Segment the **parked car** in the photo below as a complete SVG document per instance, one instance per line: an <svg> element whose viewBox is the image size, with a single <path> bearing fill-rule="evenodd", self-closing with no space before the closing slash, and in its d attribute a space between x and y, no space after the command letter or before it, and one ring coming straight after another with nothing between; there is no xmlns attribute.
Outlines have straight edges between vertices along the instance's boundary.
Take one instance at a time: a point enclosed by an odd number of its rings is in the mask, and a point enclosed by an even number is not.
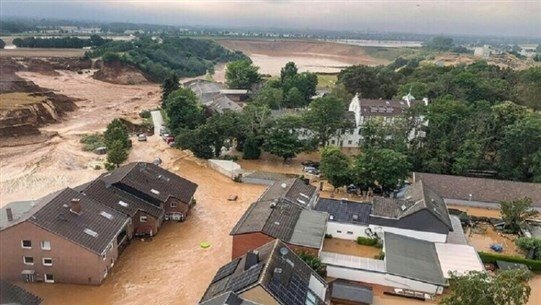
<svg viewBox="0 0 541 305"><path fill-rule="evenodd" d="M138 141L147 141L147 138L146 134L139 134L138 137Z"/></svg>
<svg viewBox="0 0 541 305"><path fill-rule="evenodd" d="M320 164L319 162L308 160L301 162L302 165L311 167L318 168Z"/></svg>
<svg viewBox="0 0 541 305"><path fill-rule="evenodd" d="M171 135L169 133L165 133L161 135L162 139L165 140L167 139L165 138L167 138Z"/></svg>
<svg viewBox="0 0 541 305"><path fill-rule="evenodd" d="M319 175L320 173L320 172L317 168L310 166L305 166L303 170L304 172L315 175Z"/></svg>
<svg viewBox="0 0 541 305"><path fill-rule="evenodd" d="M175 138L173 136L169 136L165 138L165 142L168 144L170 144L170 143L175 141Z"/></svg>
<svg viewBox="0 0 541 305"><path fill-rule="evenodd" d="M353 185L355 184L351 184L347 186L346 190L348 194L357 194L358 190L357 186Z"/></svg>

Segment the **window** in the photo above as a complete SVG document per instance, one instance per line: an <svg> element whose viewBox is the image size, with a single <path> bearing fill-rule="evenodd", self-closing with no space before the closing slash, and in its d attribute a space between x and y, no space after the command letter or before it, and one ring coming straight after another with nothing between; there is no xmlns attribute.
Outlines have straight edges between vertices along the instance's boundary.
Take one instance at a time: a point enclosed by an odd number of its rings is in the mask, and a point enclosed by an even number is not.
<svg viewBox="0 0 541 305"><path fill-rule="evenodd" d="M23 263L26 265L32 265L34 264L34 260L33 257L25 256L23 256Z"/></svg>
<svg viewBox="0 0 541 305"><path fill-rule="evenodd" d="M103 211L102 212L101 210L100 215L110 220L114 219L113 218L113 217L110 213Z"/></svg>
<svg viewBox="0 0 541 305"><path fill-rule="evenodd" d="M342 231L341 230L337 230L337 233L342 233Z"/></svg>
<svg viewBox="0 0 541 305"><path fill-rule="evenodd" d="M124 207L128 207L129 205L129 204L123 201L119 201L118 204Z"/></svg>
<svg viewBox="0 0 541 305"><path fill-rule="evenodd" d="M22 240L21 245L21 247L27 249L31 249L32 247L31 240Z"/></svg>
<svg viewBox="0 0 541 305"><path fill-rule="evenodd" d="M353 232L351 231L347 231L347 234L352 235L353 235Z"/></svg>
<svg viewBox="0 0 541 305"><path fill-rule="evenodd" d="M351 145L352 144L352 140L348 140L348 144Z"/></svg>
<svg viewBox="0 0 541 305"><path fill-rule="evenodd" d="M98 236L98 233L88 228L86 228L82 231L85 231L83 232L95 238Z"/></svg>
<svg viewBox="0 0 541 305"><path fill-rule="evenodd" d="M54 278L53 274L45 274L45 282L48 283L54 283Z"/></svg>
<svg viewBox="0 0 541 305"><path fill-rule="evenodd" d="M140 222L144 223L147 222L147 216L140 216Z"/></svg>
<svg viewBox="0 0 541 305"><path fill-rule="evenodd" d="M172 207L177 207L177 203L173 201L170 203L171 208Z"/></svg>
<svg viewBox="0 0 541 305"><path fill-rule="evenodd" d="M315 294L310 291L307 291L307 294L305 302L306 305L313 305L317 304L316 299L316 298Z"/></svg>
<svg viewBox="0 0 541 305"><path fill-rule="evenodd" d="M46 266L51 266L53 265L53 261L52 258L43 258L42 261L43 265Z"/></svg>
<svg viewBox="0 0 541 305"><path fill-rule="evenodd" d="M51 250L51 248L50 241L41 241L41 249L44 250Z"/></svg>

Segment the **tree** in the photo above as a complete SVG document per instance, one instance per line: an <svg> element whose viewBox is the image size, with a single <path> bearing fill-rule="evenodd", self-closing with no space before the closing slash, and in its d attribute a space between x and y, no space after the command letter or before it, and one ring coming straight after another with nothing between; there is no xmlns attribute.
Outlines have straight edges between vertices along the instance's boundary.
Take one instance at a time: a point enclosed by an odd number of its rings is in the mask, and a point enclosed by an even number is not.
<svg viewBox="0 0 541 305"><path fill-rule="evenodd" d="M525 305L528 301L531 290L527 282L531 276L528 270L511 270L507 271L499 271L494 277L485 272L476 271L460 276L456 274L452 274L450 280L450 293L439 302L440 305Z"/></svg>
<svg viewBox="0 0 541 305"><path fill-rule="evenodd" d="M226 83L229 88L240 89L251 89L253 85L258 83L261 81L261 77L259 73L258 74L259 67L252 65L251 61L247 60L242 60L238 61L235 61L228 64L226 70Z"/></svg>
<svg viewBox="0 0 541 305"><path fill-rule="evenodd" d="M175 140L176 146L184 149L188 149L198 158L209 159L213 157L214 153L212 148L213 142L206 136L204 128L200 127L193 130L184 129L180 131Z"/></svg>
<svg viewBox="0 0 541 305"><path fill-rule="evenodd" d="M268 106L264 104L255 102L247 105L243 110L242 116L243 124L244 128L246 129L246 133L258 138L262 135L271 122L272 120L271 116L271 112Z"/></svg>
<svg viewBox="0 0 541 305"><path fill-rule="evenodd" d="M0 40L0 49L4 49L5 45L6 45L4 41L1 39Z"/></svg>
<svg viewBox="0 0 541 305"><path fill-rule="evenodd" d="M359 185L367 186L374 185L376 182L385 191L389 191L395 189L400 182L407 178L409 171L410 165L407 159L407 156L393 150L382 148L384 149L368 149L356 157L354 168L354 173Z"/></svg>
<svg viewBox="0 0 541 305"><path fill-rule="evenodd" d="M336 147L325 147L322 151L322 156L319 168L324 176L335 189L349 184L353 181L350 169L350 161L348 157L344 154Z"/></svg>
<svg viewBox="0 0 541 305"><path fill-rule="evenodd" d="M282 90L278 88L274 88L266 85L259 91L254 99L254 102L266 105L271 109L276 110L282 108L284 99Z"/></svg>
<svg viewBox="0 0 541 305"><path fill-rule="evenodd" d="M164 80L161 87L162 91L162 107L165 108L165 102L170 93L174 91L179 89L180 87L178 76L173 72Z"/></svg>
<svg viewBox="0 0 541 305"><path fill-rule="evenodd" d="M354 94L359 93L362 98L391 98L396 95L398 83L401 81L402 75L395 72L384 67L372 67L360 65L356 66L352 66L342 70L338 75L338 82L343 84L350 94Z"/></svg>
<svg viewBox="0 0 541 305"><path fill-rule="evenodd" d="M250 136L248 136L244 142L243 149L243 159L250 160L259 159L259 158L261 154L260 144L260 140L251 134Z"/></svg>
<svg viewBox="0 0 541 305"><path fill-rule="evenodd" d="M326 145L330 138L338 132L341 129L348 127L345 120L343 120L344 110L340 101L334 97L328 96L327 97L317 98L310 103L309 110L303 114L304 124L309 129L315 134L318 141L321 145Z"/></svg>
<svg viewBox="0 0 541 305"><path fill-rule="evenodd" d="M531 108L535 111L541 110L541 67L533 67L526 70L519 72L519 83L516 88L518 101L523 105L527 106Z"/></svg>
<svg viewBox="0 0 541 305"><path fill-rule="evenodd" d="M107 162L111 164L113 164L117 167L122 163L127 160L128 156L128 151L124 146L124 145L123 141L119 140L114 140L110 145L110 147L108 147L107 156Z"/></svg>
<svg viewBox="0 0 541 305"><path fill-rule="evenodd" d="M280 78L280 82L283 84L286 79L291 78L296 76L298 72L298 69L295 63L293 62L289 62L281 69Z"/></svg>
<svg viewBox="0 0 541 305"><path fill-rule="evenodd" d="M266 151L274 155L281 157L285 162L289 159L294 157L304 149L304 142L300 140L298 130L300 127L300 123L296 117L290 116L292 117L285 117L277 119L269 129L264 137L262 148Z"/></svg>
<svg viewBox="0 0 541 305"><path fill-rule="evenodd" d="M282 88L284 92L288 92L293 88L297 88L300 92L304 99L304 103L300 106L305 106L310 100L312 96L316 95L316 89L318 81L316 74L308 72L304 72L293 76L288 77L284 80L282 84Z"/></svg>
<svg viewBox="0 0 541 305"><path fill-rule="evenodd" d="M126 127L123 122L119 119L115 119L108 124L106 130L103 135L105 145L109 151L112 148L115 142L119 142L123 149L127 150L131 147L131 143L129 137L128 131Z"/></svg>
<svg viewBox="0 0 541 305"><path fill-rule="evenodd" d="M293 87L287 92L285 100L284 106L288 108L299 108L304 106L305 102L305 100L301 92L295 87Z"/></svg>
<svg viewBox="0 0 541 305"><path fill-rule="evenodd" d="M313 270L321 276L325 277L326 273L326 267L318 257L305 252L302 252L298 254L301 259Z"/></svg>
<svg viewBox="0 0 541 305"><path fill-rule="evenodd" d="M449 51L454 47L454 43L452 38L445 37L441 36L437 36L432 38L428 41L422 44L424 45L422 46L430 50L441 51Z"/></svg>
<svg viewBox="0 0 541 305"><path fill-rule="evenodd" d="M531 252L532 256L530 257L526 257L536 260L541 260L541 240L540 238L530 237L521 237L516 240L515 239L515 244L521 249L527 252Z"/></svg>
<svg viewBox="0 0 541 305"><path fill-rule="evenodd" d="M538 212L532 208L532 199L525 197L525 198L513 200L514 201L500 201L500 211L502 218L505 223L505 229L510 232L515 233L520 232L520 226L524 223L527 218L534 216L538 214Z"/></svg>
<svg viewBox="0 0 541 305"><path fill-rule="evenodd" d="M189 89L181 88L170 93L166 100L165 106L164 110L167 116L168 122L168 126L173 134L175 135L179 134L182 129L194 129L203 123L203 109L198 104L196 99L197 99L193 91Z"/></svg>

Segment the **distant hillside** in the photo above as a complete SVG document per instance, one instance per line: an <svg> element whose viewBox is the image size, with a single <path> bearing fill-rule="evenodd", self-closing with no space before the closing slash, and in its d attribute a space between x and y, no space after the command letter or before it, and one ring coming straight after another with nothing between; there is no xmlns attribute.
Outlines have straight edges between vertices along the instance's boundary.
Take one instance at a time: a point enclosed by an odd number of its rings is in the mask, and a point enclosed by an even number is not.
<svg viewBox="0 0 541 305"><path fill-rule="evenodd" d="M230 51L211 40L184 38L170 37L155 39L148 37L144 37L131 41L115 41L109 42L91 51L87 52L86 56L93 57L102 57L105 62L119 60L133 65L141 70L153 81L160 82L170 73L174 72L180 77L191 77L205 74L207 70L216 64L236 60L247 58L243 53Z"/></svg>

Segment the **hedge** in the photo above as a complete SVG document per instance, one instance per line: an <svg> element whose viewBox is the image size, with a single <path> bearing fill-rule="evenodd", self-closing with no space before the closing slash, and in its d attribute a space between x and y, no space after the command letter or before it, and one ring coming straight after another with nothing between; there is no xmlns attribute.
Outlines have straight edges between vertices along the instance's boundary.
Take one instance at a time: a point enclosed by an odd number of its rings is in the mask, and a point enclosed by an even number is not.
<svg viewBox="0 0 541 305"><path fill-rule="evenodd" d="M495 263L497 260L509 262L520 263L525 265L529 267L533 271L541 271L541 260L532 260L523 258L516 256L512 256L483 252L478 252L478 253L483 263Z"/></svg>
<svg viewBox="0 0 541 305"><path fill-rule="evenodd" d="M372 246L376 246L378 243L378 239L376 238L368 238L360 236L357 239L357 243L360 245Z"/></svg>

